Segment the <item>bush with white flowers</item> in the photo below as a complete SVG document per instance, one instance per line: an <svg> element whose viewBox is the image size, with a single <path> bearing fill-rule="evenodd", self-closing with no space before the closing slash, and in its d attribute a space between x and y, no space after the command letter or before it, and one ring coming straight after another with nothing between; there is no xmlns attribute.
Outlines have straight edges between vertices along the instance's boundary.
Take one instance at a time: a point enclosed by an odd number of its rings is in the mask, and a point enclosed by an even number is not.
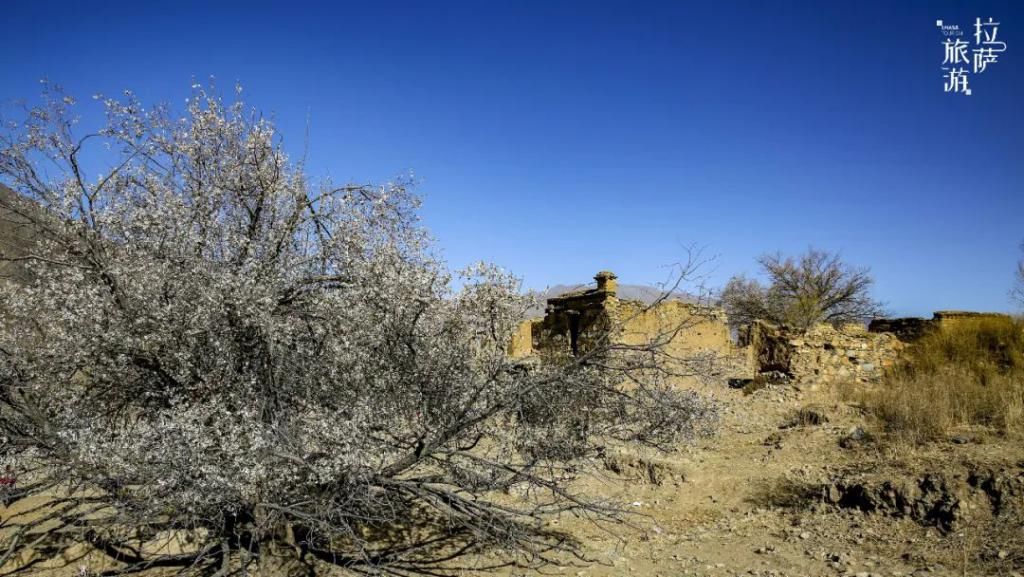
<svg viewBox="0 0 1024 577"><path fill-rule="evenodd" d="M0 457L18 482L8 499L52 494L54 510L4 519L0 534L0 565L31 558L46 534L57 544L86 540L119 571L168 566L194 574L287 563L314 572L347 568L414 572L457 554L502 551L505 562L532 563L573 543L543 527L545 514L568 510L614 519L619 509L575 495L568 484L607 443L633 441L664 447L709 431L714 409L694 394L673 389L657 366L654 347L598 347L586 356L527 366L506 356L507 341L530 304L514 278L489 265L478 265L454 280L416 220L417 200L402 181L379 186L312 183L301 164L287 158L273 125L251 109L196 87L181 119L162 106L146 108L132 95L105 100L106 124L95 133L79 135L74 101L49 85L42 102L0 136L0 180L19 194L9 210L32 221L36 243L29 253L13 257L30 275L27 283L5 285L0 296ZM174 538L176 548L153 545ZM85 165L109 167L98 175Z"/></svg>

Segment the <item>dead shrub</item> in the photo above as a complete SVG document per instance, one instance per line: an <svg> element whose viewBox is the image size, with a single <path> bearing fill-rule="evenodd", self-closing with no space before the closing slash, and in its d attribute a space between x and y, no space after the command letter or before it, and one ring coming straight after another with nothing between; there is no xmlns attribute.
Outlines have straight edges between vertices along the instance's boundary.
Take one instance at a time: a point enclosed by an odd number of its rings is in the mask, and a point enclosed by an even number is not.
<svg viewBox="0 0 1024 577"><path fill-rule="evenodd" d="M745 396L749 396L760 390L766 388L768 384L766 380L762 379L755 378L748 383L742 387L742 392Z"/></svg>
<svg viewBox="0 0 1024 577"><path fill-rule="evenodd" d="M790 428L799 427L818 426L827 423L829 419L824 408L818 405L807 405L793 412L783 423L779 428Z"/></svg>

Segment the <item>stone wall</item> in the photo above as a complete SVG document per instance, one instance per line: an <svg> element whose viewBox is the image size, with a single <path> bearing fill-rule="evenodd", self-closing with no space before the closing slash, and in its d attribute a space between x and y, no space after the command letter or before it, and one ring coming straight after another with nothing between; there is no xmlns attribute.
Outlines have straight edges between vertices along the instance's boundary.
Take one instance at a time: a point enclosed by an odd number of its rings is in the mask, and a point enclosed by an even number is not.
<svg viewBox="0 0 1024 577"><path fill-rule="evenodd" d="M591 350L605 335L614 330L617 317L618 300L615 293L616 287L614 274L603 272L594 277L598 281L596 288L575 291L549 299L543 319L533 324L532 337L532 346L534 351L542 354L567 355L581 355Z"/></svg>
<svg viewBox="0 0 1024 577"><path fill-rule="evenodd" d="M868 327L869 332L876 333L891 333L902 341L907 342L913 342L920 338L933 327L932 319L928 319L913 317L906 318L880 319L875 319L871 321Z"/></svg>
<svg viewBox="0 0 1024 577"><path fill-rule="evenodd" d="M741 345L747 345L750 364L756 374L770 374L799 382L831 382L845 380L854 380L864 382L880 380L886 369L894 364L905 345L894 334L871 332L861 325L848 325L838 329L829 325L819 325L804 333L792 331L759 321L746 328L741 334Z"/></svg>
<svg viewBox="0 0 1024 577"><path fill-rule="evenodd" d="M516 331L512 336L509 343L508 352L510 357L515 358L522 358L531 354L533 350L532 343L532 336L534 321L530 320L526 320L519 324Z"/></svg>

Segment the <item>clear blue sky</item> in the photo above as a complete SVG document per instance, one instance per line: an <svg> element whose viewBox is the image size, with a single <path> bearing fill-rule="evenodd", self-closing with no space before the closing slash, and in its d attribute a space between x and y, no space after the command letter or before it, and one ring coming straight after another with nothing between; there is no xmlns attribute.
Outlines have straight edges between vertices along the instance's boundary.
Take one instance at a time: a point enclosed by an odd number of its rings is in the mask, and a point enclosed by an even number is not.
<svg viewBox="0 0 1024 577"><path fill-rule="evenodd" d="M182 103L193 80L215 76L226 91L238 80L248 101L276 117L292 153L301 154L308 115L311 173L341 180L377 181L414 171L425 199L424 216L453 267L484 258L520 274L531 287L588 280L599 269L615 270L623 283L659 282L684 245L698 243L717 256L712 282L720 284L735 272L754 272L754 256L767 251L799 252L809 246L841 251L850 262L873 268L877 294L896 314L927 314L937 309L1009 310L1008 291L1024 233L1024 5L1020 2L573 2L127 2L21 1L2 3L4 34L0 62L0 100L35 96L44 75L80 97L131 88L146 102ZM940 19L960 25L972 40L974 17L995 17L1008 47L999 62L971 80L972 96L943 93Z"/></svg>

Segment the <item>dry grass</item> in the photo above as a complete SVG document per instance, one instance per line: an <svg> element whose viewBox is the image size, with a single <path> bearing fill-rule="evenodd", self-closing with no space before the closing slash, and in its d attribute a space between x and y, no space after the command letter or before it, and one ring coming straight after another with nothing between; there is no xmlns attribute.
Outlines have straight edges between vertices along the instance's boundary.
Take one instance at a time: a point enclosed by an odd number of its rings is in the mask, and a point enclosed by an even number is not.
<svg viewBox="0 0 1024 577"><path fill-rule="evenodd" d="M780 428L787 428L817 426L827 423L829 421L826 410L823 406L817 405L807 405L797 410L793 411L785 421L780 426Z"/></svg>
<svg viewBox="0 0 1024 577"><path fill-rule="evenodd" d="M853 393L867 410L882 421L887 432L894 437L914 443L936 440L958 430L981 427L1002 434L1024 434L1024 321L986 318L964 322L928 334L908 350L905 360L890 372L884 384L878 389Z"/></svg>

